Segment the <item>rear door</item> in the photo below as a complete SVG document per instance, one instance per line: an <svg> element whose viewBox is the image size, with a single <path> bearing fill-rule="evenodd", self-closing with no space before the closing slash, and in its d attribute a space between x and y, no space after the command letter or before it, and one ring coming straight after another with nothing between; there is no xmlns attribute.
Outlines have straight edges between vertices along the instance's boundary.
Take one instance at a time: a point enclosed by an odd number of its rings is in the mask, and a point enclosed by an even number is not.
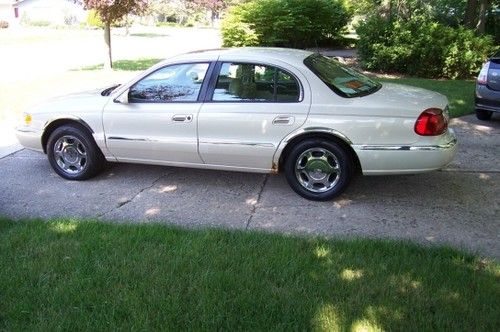
<svg viewBox="0 0 500 332"><path fill-rule="evenodd" d="M237 167L256 170L271 170L273 156L281 140L290 133L300 127L306 120L311 102L309 87L305 78L300 72L274 64L251 61L228 61L220 61L215 68L215 75L208 94L209 98L202 106L199 113L198 124L199 150L201 157L206 164L222 166Z"/></svg>

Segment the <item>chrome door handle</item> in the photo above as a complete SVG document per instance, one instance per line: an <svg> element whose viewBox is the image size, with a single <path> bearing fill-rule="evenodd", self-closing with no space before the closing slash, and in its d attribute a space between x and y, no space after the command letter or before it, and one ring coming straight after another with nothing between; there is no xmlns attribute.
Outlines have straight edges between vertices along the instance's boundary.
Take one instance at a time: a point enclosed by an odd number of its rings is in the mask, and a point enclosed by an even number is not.
<svg viewBox="0 0 500 332"><path fill-rule="evenodd" d="M273 123L275 125L290 125L294 123L294 117L292 116L276 116L278 117L274 118Z"/></svg>
<svg viewBox="0 0 500 332"><path fill-rule="evenodd" d="M193 118L193 116L189 114L190 115L184 114L177 114L173 116L172 119L173 122L191 122Z"/></svg>

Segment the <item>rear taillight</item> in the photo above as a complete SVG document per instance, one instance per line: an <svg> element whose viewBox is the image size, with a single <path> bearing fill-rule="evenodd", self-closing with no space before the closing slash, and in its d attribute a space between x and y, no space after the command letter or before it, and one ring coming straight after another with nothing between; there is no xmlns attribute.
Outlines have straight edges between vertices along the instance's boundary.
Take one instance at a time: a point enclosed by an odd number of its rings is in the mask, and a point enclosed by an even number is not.
<svg viewBox="0 0 500 332"><path fill-rule="evenodd" d="M477 81L478 84L485 85L487 84L489 67L490 66L490 62L488 60L488 62L484 64L478 76Z"/></svg>
<svg viewBox="0 0 500 332"><path fill-rule="evenodd" d="M447 129L448 124L445 115L443 114L443 110L436 108L431 108L422 112L416 121L414 129L417 134L423 136L435 136L443 134Z"/></svg>

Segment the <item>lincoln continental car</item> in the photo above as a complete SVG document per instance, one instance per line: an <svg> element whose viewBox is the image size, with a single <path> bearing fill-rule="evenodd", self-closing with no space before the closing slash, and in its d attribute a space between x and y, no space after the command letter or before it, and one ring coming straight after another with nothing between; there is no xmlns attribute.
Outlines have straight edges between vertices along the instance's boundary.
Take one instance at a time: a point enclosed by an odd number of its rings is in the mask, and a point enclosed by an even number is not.
<svg viewBox="0 0 500 332"><path fill-rule="evenodd" d="M303 197L314 200L328 200L344 192L354 174L379 175L420 173L441 169L451 161L456 151L456 139L452 130L448 128L448 101L444 95L414 87L389 83L381 84L331 58L302 50L268 48L242 48L194 52L167 59L142 73L128 83L98 90L56 98L27 111L17 130L18 140L27 148L46 153L52 169L64 179L83 180L98 174L106 161L264 173L283 173L292 189Z"/></svg>

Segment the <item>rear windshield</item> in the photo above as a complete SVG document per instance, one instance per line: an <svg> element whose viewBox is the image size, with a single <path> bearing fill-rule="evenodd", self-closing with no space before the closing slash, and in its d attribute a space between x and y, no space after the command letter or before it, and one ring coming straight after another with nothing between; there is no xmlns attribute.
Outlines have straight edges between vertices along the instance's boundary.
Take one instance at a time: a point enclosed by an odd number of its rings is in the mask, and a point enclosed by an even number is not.
<svg viewBox="0 0 500 332"><path fill-rule="evenodd" d="M374 81L353 69L338 62L337 60L326 57L319 54L312 54L304 60L304 64L314 73L333 91L343 97L350 98L364 96L379 90L383 86L379 83Z"/></svg>

